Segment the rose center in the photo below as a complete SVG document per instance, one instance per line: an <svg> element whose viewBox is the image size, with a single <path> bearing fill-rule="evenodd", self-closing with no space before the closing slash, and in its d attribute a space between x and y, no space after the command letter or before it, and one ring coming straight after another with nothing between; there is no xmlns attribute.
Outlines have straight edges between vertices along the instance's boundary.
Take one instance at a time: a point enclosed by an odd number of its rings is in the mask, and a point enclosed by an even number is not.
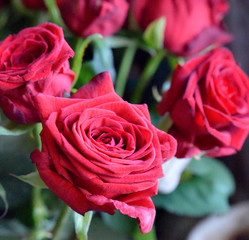
<svg viewBox="0 0 249 240"><path fill-rule="evenodd" d="M92 135L92 138L98 143L106 147L110 150L114 148L116 149L119 148L124 148L125 146L124 141L123 143L123 139L119 134L115 134L112 132L99 132L98 130L94 130L91 135Z"/></svg>
<svg viewBox="0 0 249 240"><path fill-rule="evenodd" d="M222 102L226 107L231 114L242 113L246 112L247 111L247 107L245 105L243 98L242 99L239 93L238 95L237 89L233 84L234 81L233 76L227 75L229 76L221 76L223 75L219 76L215 79L215 85L216 91L219 95L219 97Z"/></svg>

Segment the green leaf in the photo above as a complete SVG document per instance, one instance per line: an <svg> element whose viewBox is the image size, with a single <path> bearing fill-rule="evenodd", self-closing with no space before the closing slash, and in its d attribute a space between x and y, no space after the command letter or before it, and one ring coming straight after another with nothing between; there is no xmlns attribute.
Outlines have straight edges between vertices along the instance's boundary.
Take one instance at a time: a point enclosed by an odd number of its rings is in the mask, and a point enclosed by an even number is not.
<svg viewBox="0 0 249 240"><path fill-rule="evenodd" d="M7 135L14 136L18 136L27 132L31 130L35 127L35 124L18 124L14 122L9 121L6 125L2 126L0 126L0 135Z"/></svg>
<svg viewBox="0 0 249 240"><path fill-rule="evenodd" d="M184 179L179 185L175 191L166 195L159 194L159 195L152 198L157 207L161 207L169 211L177 214L193 216L200 216L212 213L221 213L226 212L229 208L228 197L234 192L235 186L233 177L228 169L218 160L207 157L202 157L201 160L192 160L186 169L189 177Z"/></svg>
<svg viewBox="0 0 249 240"><path fill-rule="evenodd" d="M77 238L80 240L87 240L88 238L87 239L88 232L90 225L92 219L93 211L88 211L90 212L85 213L85 215L83 216L75 212L74 213L75 230Z"/></svg>
<svg viewBox="0 0 249 240"><path fill-rule="evenodd" d="M116 214L112 215L105 213L101 213L102 218L103 220L106 224L108 226L115 231L122 233L124 233L131 234L134 230L137 225L138 225L136 220L120 213L119 211L115 211L115 213Z"/></svg>
<svg viewBox="0 0 249 240"><path fill-rule="evenodd" d="M166 19L165 17L161 17L161 18L154 21L147 27L145 31L143 36L146 43L150 46L156 49L160 49L163 47L164 37L164 33L166 25Z"/></svg>
<svg viewBox="0 0 249 240"><path fill-rule="evenodd" d="M41 178L40 177L38 172L34 172L30 173L26 175L22 175L18 176L14 174L10 174L13 176L24 182L25 182L33 186L41 188L48 188Z"/></svg>
<svg viewBox="0 0 249 240"><path fill-rule="evenodd" d="M1 197L4 204L4 212L0 215L0 219L4 217L7 213L8 209L8 202L6 197L6 193L2 185L0 183L0 197Z"/></svg>

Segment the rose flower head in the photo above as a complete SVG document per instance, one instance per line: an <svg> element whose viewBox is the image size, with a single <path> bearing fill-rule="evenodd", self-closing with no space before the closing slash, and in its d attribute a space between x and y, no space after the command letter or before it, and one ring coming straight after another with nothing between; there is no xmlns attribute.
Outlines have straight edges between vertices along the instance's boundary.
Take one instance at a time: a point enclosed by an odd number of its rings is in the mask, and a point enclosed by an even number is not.
<svg viewBox="0 0 249 240"><path fill-rule="evenodd" d="M217 48L201 56L196 57L188 61L182 66L178 65L174 72L170 89L164 93L162 100L158 105L158 112L163 115L164 113L169 112L173 122L169 132L177 139L178 147L176 156L180 158L193 156L202 152L210 156L221 156L233 154L240 150L249 131L249 78L240 68L236 63L230 51L223 48Z"/></svg>
<svg viewBox="0 0 249 240"><path fill-rule="evenodd" d="M98 33L104 36L111 35L117 32L122 26L126 18L128 11L128 2L125 0L87 0L89 1L81 0L56 0L62 17L65 23L71 31L75 34L79 36L86 37L93 34Z"/></svg>
<svg viewBox="0 0 249 240"><path fill-rule="evenodd" d="M42 121L43 129L41 133L42 151L36 150L31 154L32 161L36 164L40 176L51 190L74 210L82 215L89 210L103 211L114 215L114 210L118 210L122 213L138 220L141 231L145 233L151 230L155 216L155 208L150 196L157 194L158 178L163 177L162 163L168 160L175 154L176 142L172 136L156 128L151 124L148 110L146 105L133 105L125 101L114 92L112 81L107 71L96 76L87 84L82 87L70 98L61 98L40 94L36 96L34 100Z"/></svg>
<svg viewBox="0 0 249 240"><path fill-rule="evenodd" d="M65 40L62 29L56 25L51 23L43 23L41 25L24 29L15 35L10 35L0 43L0 105L7 117L11 120L22 124L38 122L40 121L32 102L32 96L41 92L45 94L57 96L62 96L65 91L70 92L70 87L74 79L74 74L70 69L69 63L68 59L75 54Z"/></svg>
<svg viewBox="0 0 249 240"><path fill-rule="evenodd" d="M180 56L190 56L199 53L200 51L213 44L217 44L221 45L230 41L232 37L224 31L222 20L228 9L228 4L226 0L153 0L155 1L147 0L132 0L132 14L139 26L144 29L152 22L162 17L166 17L166 26L164 34L164 46L171 52Z"/></svg>

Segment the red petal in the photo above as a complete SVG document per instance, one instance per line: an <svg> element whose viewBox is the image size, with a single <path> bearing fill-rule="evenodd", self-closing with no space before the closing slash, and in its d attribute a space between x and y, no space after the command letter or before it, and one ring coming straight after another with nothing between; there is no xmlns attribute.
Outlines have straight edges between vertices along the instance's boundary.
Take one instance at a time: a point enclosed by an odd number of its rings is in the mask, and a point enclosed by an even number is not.
<svg viewBox="0 0 249 240"><path fill-rule="evenodd" d="M109 73L110 72L104 72L97 75L88 83L80 88L76 93L72 95L72 98L82 98L84 99L95 98L99 96L106 95L106 94L114 92L114 89L111 77Z"/></svg>

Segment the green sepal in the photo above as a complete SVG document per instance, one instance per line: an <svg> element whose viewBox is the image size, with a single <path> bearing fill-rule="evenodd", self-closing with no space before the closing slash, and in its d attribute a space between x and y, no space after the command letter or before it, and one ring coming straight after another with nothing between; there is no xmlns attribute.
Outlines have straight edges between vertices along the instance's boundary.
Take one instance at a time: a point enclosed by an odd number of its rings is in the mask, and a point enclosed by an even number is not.
<svg viewBox="0 0 249 240"><path fill-rule="evenodd" d="M2 126L0 126L0 135L17 136L18 136L32 130L36 125L34 124L18 124L14 122L9 121L8 123Z"/></svg>
<svg viewBox="0 0 249 240"><path fill-rule="evenodd" d="M164 35L166 24L166 18L164 17L162 17L152 22L146 29L143 36L145 42L150 46L156 49L160 49L163 48L164 39Z"/></svg>
<svg viewBox="0 0 249 240"><path fill-rule="evenodd" d="M10 174L20 180L29 184L36 187L43 188L48 188L47 186L41 178L38 172L31 172L31 173L24 175L22 175L18 176L14 174Z"/></svg>
<svg viewBox="0 0 249 240"><path fill-rule="evenodd" d="M88 232L92 218L93 214L93 211L88 211L90 212L86 212L84 216L81 215L75 212L74 213L75 232L76 233L77 239L82 240L87 240L88 238L87 239Z"/></svg>

